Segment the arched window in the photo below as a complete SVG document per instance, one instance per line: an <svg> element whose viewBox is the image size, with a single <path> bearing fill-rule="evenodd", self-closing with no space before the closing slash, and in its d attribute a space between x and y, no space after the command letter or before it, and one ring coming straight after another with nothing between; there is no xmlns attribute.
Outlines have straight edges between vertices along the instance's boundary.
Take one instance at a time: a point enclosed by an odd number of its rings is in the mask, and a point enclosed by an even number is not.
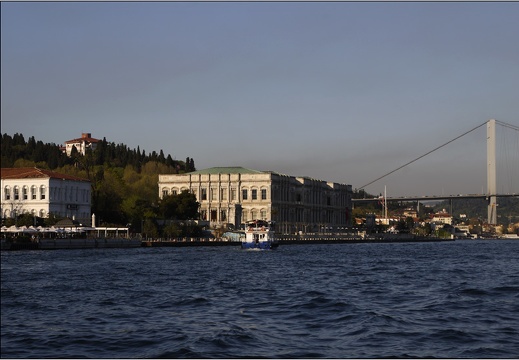
<svg viewBox="0 0 519 360"><path fill-rule="evenodd" d="M28 198L28 188L27 186L23 186L22 191L22 198L23 200L27 200Z"/></svg>
<svg viewBox="0 0 519 360"><path fill-rule="evenodd" d="M46 187L43 185L41 185L40 188L40 198L41 200L45 200L46 196Z"/></svg>
<svg viewBox="0 0 519 360"><path fill-rule="evenodd" d="M31 198L32 200L36 200L37 187L34 185L32 186L31 187Z"/></svg>
<svg viewBox="0 0 519 360"><path fill-rule="evenodd" d="M267 190L266 188L262 188L261 191L261 200L267 200Z"/></svg>
<svg viewBox="0 0 519 360"><path fill-rule="evenodd" d="M14 186L14 200L19 200L19 188L18 186Z"/></svg>
<svg viewBox="0 0 519 360"><path fill-rule="evenodd" d="M5 186L4 191L4 199L6 200L10 200L11 198L11 191L9 186Z"/></svg>
<svg viewBox="0 0 519 360"><path fill-rule="evenodd" d="M162 191L162 196L164 197L168 195L168 193L169 193L167 188L163 188Z"/></svg>
<svg viewBox="0 0 519 360"><path fill-rule="evenodd" d="M260 219L263 220L267 220L267 213L265 209L261 209L260 212Z"/></svg>
<svg viewBox="0 0 519 360"><path fill-rule="evenodd" d="M44 218L45 216L45 210L41 209L39 212L39 217Z"/></svg>

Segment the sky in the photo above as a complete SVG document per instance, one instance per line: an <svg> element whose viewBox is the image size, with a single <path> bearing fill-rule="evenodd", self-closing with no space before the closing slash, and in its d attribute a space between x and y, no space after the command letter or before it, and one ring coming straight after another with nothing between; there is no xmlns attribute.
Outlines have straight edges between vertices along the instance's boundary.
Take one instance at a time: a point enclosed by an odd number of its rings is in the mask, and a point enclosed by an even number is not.
<svg viewBox="0 0 519 360"><path fill-rule="evenodd" d="M519 127L519 2L165 2L1 2L1 132L13 136L16 132L49 143L61 144L86 132L97 138L149 152L162 150L178 161L193 157L197 170L218 166L237 166L342 183L358 188L493 118ZM387 192L388 196L465 194L486 192L486 126L481 127L456 141L365 188L371 194ZM498 126L498 135L507 145L498 162L498 187L501 192L519 192L518 132Z"/></svg>

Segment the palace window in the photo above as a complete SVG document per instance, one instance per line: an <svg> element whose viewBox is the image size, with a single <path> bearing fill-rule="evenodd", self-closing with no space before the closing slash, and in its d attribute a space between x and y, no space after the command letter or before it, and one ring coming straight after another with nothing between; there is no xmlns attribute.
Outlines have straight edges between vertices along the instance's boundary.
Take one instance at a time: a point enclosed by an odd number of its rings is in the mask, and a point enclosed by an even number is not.
<svg viewBox="0 0 519 360"><path fill-rule="evenodd" d="M27 200L28 198L28 188L27 186L23 186L22 191L22 196L23 200Z"/></svg>
<svg viewBox="0 0 519 360"><path fill-rule="evenodd" d="M36 200L36 195L37 189L35 185L34 184L31 188L31 198L32 200Z"/></svg>
<svg viewBox="0 0 519 360"><path fill-rule="evenodd" d="M8 186L7 185L4 189L4 199L6 200L10 200L11 196L10 187Z"/></svg>
<svg viewBox="0 0 519 360"><path fill-rule="evenodd" d="M46 189L44 185L43 184L40 188L40 199L43 200L46 198Z"/></svg>
<svg viewBox="0 0 519 360"><path fill-rule="evenodd" d="M267 190L265 189L261 189L261 198L262 200L266 200L267 198Z"/></svg>
<svg viewBox="0 0 519 360"><path fill-rule="evenodd" d="M257 189L252 189L251 192L251 199L253 200L257 200Z"/></svg>
<svg viewBox="0 0 519 360"><path fill-rule="evenodd" d="M247 189L242 189L242 200L247 200L248 198L248 193Z"/></svg>
<svg viewBox="0 0 519 360"><path fill-rule="evenodd" d="M19 190L18 186L14 186L14 200L19 200Z"/></svg>
<svg viewBox="0 0 519 360"><path fill-rule="evenodd" d="M207 190L206 188L202 188L201 191L201 200L207 200Z"/></svg>
<svg viewBox="0 0 519 360"><path fill-rule="evenodd" d="M225 188L221 188L221 192L220 197L222 201L226 201L227 199L227 189Z"/></svg>
<svg viewBox="0 0 519 360"><path fill-rule="evenodd" d="M231 201L235 201L236 199L236 190L235 188L231 188Z"/></svg>

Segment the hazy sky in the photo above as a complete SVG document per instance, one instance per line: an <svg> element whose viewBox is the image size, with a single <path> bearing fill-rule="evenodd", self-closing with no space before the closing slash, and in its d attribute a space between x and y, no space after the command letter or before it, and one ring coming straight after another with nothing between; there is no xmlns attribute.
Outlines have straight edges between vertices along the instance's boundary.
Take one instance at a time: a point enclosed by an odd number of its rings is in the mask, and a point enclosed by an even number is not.
<svg viewBox="0 0 519 360"><path fill-rule="evenodd" d="M240 166L349 184L357 188L492 118L519 126L519 3L460 2L406 3L233 2L199 3L155 2L1 3L1 133L35 136L37 140L59 144L88 132L94 137L150 151L163 151L182 161L191 156L199 169L217 166ZM388 195L419 195L479 193L486 188L486 130L485 126L365 189L378 195L387 186ZM497 128L507 146L503 156L517 169L519 149L517 132ZM519 192L519 182L513 178L514 171L497 175L500 190ZM507 163L498 170L511 168Z"/></svg>

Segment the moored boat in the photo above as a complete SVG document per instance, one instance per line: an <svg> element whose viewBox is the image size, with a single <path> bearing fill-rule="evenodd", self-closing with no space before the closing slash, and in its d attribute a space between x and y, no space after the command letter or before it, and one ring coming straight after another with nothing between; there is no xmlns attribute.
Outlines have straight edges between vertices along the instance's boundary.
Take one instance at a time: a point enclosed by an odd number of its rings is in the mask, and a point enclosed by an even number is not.
<svg viewBox="0 0 519 360"><path fill-rule="evenodd" d="M265 250L272 249L276 248L279 244L275 236L273 223L262 220L253 220L246 223L245 237L242 241L241 245L243 249L252 249Z"/></svg>

